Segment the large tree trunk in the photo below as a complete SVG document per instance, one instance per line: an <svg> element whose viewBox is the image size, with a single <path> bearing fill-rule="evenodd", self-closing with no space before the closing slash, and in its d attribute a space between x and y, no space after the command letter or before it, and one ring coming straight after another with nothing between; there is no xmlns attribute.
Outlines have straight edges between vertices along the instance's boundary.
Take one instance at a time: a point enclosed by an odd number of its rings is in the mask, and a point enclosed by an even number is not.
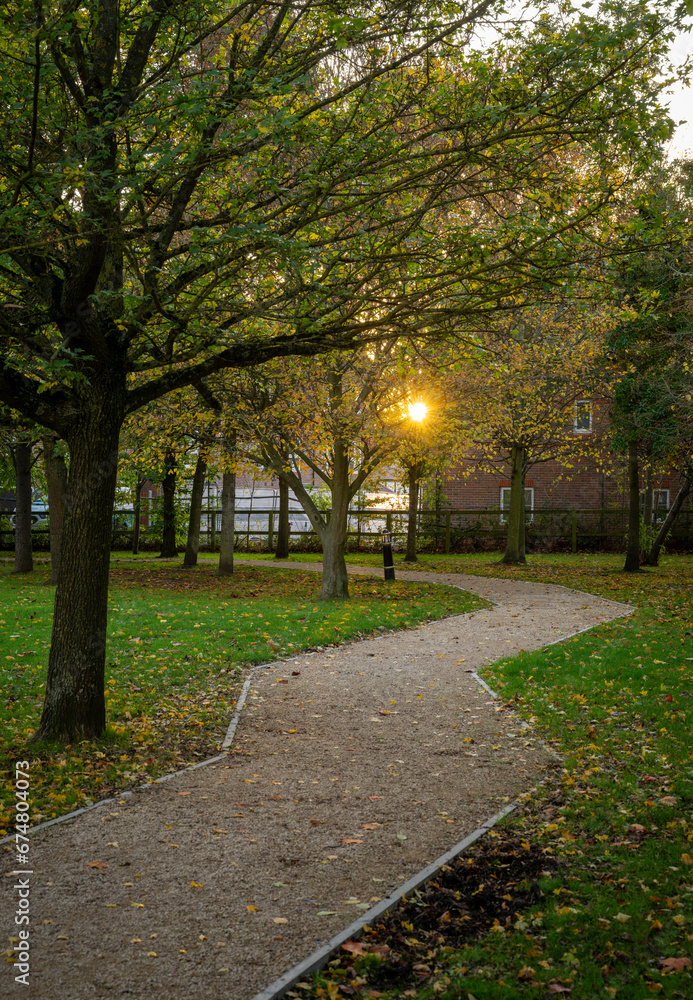
<svg viewBox="0 0 693 1000"><path fill-rule="evenodd" d="M283 479L279 478L279 501L278 524L275 553L275 559L285 559L289 558L290 525L289 512L289 486Z"/></svg>
<svg viewBox="0 0 693 1000"><path fill-rule="evenodd" d="M94 394L74 417L67 442L70 450L70 466L61 545L61 555L43 714L33 741L47 739L73 743L98 737L105 728L104 682L107 614L108 580L120 429L124 415L124 380L120 390L115 376L101 394Z"/></svg>
<svg viewBox="0 0 693 1000"><path fill-rule="evenodd" d="M205 479L207 470L206 455L201 449L198 455L192 483L189 520L185 555L183 565L187 567L197 566L201 518L201 512L204 490Z"/></svg>
<svg viewBox="0 0 693 1000"><path fill-rule="evenodd" d="M667 536L677 517L684 502L691 490L691 480L688 475L684 475L678 492L673 503L652 544L650 551L646 560L646 565L657 566L660 550Z"/></svg>
<svg viewBox="0 0 693 1000"><path fill-rule="evenodd" d="M219 539L220 549L218 570L219 576L228 576L233 574L234 564L235 507L235 494L236 472L224 472L222 480L221 517L221 527Z"/></svg>
<svg viewBox="0 0 693 1000"><path fill-rule="evenodd" d="M525 448L520 445L513 445L511 451L511 486L510 505L507 517L507 538L505 551L501 561L505 565L525 564L524 521L524 468Z"/></svg>
<svg viewBox="0 0 693 1000"><path fill-rule="evenodd" d="M633 433L630 438L628 448L629 513L627 550L624 568L624 572L638 572L640 567L640 494L638 452L638 441L637 434Z"/></svg>
<svg viewBox="0 0 693 1000"><path fill-rule="evenodd" d="M423 463L415 462L407 465L409 498L408 503L408 510L407 533L405 562L418 562L416 550L418 510L420 481L423 472Z"/></svg>
<svg viewBox="0 0 693 1000"><path fill-rule="evenodd" d="M135 488L133 508L133 524L132 547L132 554L137 555L139 550L141 531L141 493L146 479L137 477Z"/></svg>
<svg viewBox="0 0 693 1000"><path fill-rule="evenodd" d="M323 530L321 539L323 551L321 599L348 599L348 578L345 559L347 537L349 496L349 463L348 448L343 440L337 438L334 443L333 456L333 472L330 484L331 492L331 511L329 519Z"/></svg>
<svg viewBox="0 0 693 1000"><path fill-rule="evenodd" d="M16 493L15 522L14 573L32 573L33 567L31 524L32 492L31 483L31 470L32 464L31 445L27 442L18 442L13 449L13 457L15 469Z"/></svg>
<svg viewBox="0 0 693 1000"><path fill-rule="evenodd" d="M49 524L51 567L51 573L50 584L57 584L60 561L60 549L68 476L67 467L64 457L54 450L58 439L46 434L42 439L45 471L47 486L49 514Z"/></svg>
<svg viewBox="0 0 693 1000"><path fill-rule="evenodd" d="M162 504L163 524L161 552L159 558L175 558L178 554L178 549L176 543L176 518L175 505L176 471L177 461L174 453L170 450L165 454L164 467L164 477L162 483L163 495Z"/></svg>

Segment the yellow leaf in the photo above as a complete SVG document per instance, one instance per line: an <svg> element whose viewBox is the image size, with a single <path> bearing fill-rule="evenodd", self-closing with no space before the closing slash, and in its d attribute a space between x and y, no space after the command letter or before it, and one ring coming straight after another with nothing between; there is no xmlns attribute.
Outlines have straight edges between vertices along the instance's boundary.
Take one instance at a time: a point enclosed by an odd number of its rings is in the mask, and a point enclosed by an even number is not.
<svg viewBox="0 0 693 1000"><path fill-rule="evenodd" d="M153 951L149 952L147 952L147 957L157 957L157 953Z"/></svg>
<svg viewBox="0 0 693 1000"><path fill-rule="evenodd" d="M286 918L280 917L276 917L272 919L275 924L288 924L288 919Z"/></svg>
<svg viewBox="0 0 693 1000"><path fill-rule="evenodd" d="M247 912L255 912L257 911L257 907L255 905L251 904L246 907Z"/></svg>

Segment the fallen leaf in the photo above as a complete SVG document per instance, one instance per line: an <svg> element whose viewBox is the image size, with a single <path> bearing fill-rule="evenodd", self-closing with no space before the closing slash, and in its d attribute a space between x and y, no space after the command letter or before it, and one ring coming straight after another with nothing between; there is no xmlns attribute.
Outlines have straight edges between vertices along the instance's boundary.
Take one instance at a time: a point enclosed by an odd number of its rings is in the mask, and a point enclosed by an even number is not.
<svg viewBox="0 0 693 1000"><path fill-rule="evenodd" d="M382 800L385 797L377 795L371 795L373 796L368 796L369 800L372 801Z"/></svg>
<svg viewBox="0 0 693 1000"><path fill-rule="evenodd" d="M191 881L190 885L194 888L199 888L203 887L203 884L197 883L193 881Z"/></svg>
<svg viewBox="0 0 693 1000"><path fill-rule="evenodd" d="M371 831L376 829L382 825L378 823L373 823L369 824L363 824L359 826L359 829Z"/></svg>
<svg viewBox="0 0 693 1000"><path fill-rule="evenodd" d="M572 992L572 986L566 986L555 982L551 982L548 987L548 991L553 994L559 994L568 993Z"/></svg>
<svg viewBox="0 0 693 1000"><path fill-rule="evenodd" d="M119 844L116 840L115 842L110 842L106 845L109 846L111 846L117 848L119 848Z"/></svg>
<svg viewBox="0 0 693 1000"><path fill-rule="evenodd" d="M348 838L344 838L340 841L345 844L363 844L363 839Z"/></svg>
<svg viewBox="0 0 693 1000"><path fill-rule="evenodd" d="M405 841L408 839L406 835L400 833L398 834L397 835L397 839L401 841Z"/></svg>
<svg viewBox="0 0 693 1000"><path fill-rule="evenodd" d="M144 908L144 904L135 902L131 902L131 907L136 908Z"/></svg>
<svg viewBox="0 0 693 1000"><path fill-rule="evenodd" d="M614 919L622 923L624 923L631 919L630 915L620 912L615 915Z"/></svg>
<svg viewBox="0 0 693 1000"><path fill-rule="evenodd" d="M660 967L674 971L679 971L692 966L691 958L683 957L678 958L672 957L661 959L659 962Z"/></svg>
<svg viewBox="0 0 693 1000"><path fill-rule="evenodd" d="M275 924L288 924L288 919L283 917L276 917L272 919Z"/></svg>
<svg viewBox="0 0 693 1000"><path fill-rule="evenodd" d="M255 912L257 911L257 907L255 905L251 904L246 907L247 912Z"/></svg>
<svg viewBox="0 0 693 1000"><path fill-rule="evenodd" d="M678 799L674 796L664 796L659 800L660 804L671 806L676 806Z"/></svg>
<svg viewBox="0 0 693 1000"><path fill-rule="evenodd" d="M693 864L693 857L686 853L681 854L681 861L688 865Z"/></svg>
<svg viewBox="0 0 693 1000"><path fill-rule="evenodd" d="M341 945L342 950L354 955L363 956L365 952L363 945L359 942L350 939Z"/></svg>
<svg viewBox="0 0 693 1000"><path fill-rule="evenodd" d="M151 951L146 953L147 955L147 957L157 957L157 953L153 951Z"/></svg>
<svg viewBox="0 0 693 1000"><path fill-rule="evenodd" d="M320 916L332 915L336 915L338 911L333 911L321 910L323 911L318 911L317 915Z"/></svg>
<svg viewBox="0 0 693 1000"><path fill-rule="evenodd" d="M101 869L107 868L110 866L104 862L98 861L87 863L86 868Z"/></svg>
<svg viewBox="0 0 693 1000"><path fill-rule="evenodd" d="M176 793L180 796L187 796L191 794L191 791L180 791Z"/></svg>

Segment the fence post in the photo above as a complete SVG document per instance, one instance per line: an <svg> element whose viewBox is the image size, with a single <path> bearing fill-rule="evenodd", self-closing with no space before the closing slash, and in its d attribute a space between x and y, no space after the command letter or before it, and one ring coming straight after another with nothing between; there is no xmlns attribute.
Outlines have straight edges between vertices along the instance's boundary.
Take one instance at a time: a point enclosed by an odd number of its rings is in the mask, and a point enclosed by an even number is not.
<svg viewBox="0 0 693 1000"><path fill-rule="evenodd" d="M386 528L387 530L391 535L392 531L392 514L391 512L386 514Z"/></svg>
<svg viewBox="0 0 693 1000"><path fill-rule="evenodd" d="M451 540L451 512L448 510L445 515L445 553L449 554L450 550Z"/></svg>
<svg viewBox="0 0 693 1000"><path fill-rule="evenodd" d="M574 508L571 512L571 546L573 554L577 553L577 513Z"/></svg>
<svg viewBox="0 0 693 1000"><path fill-rule="evenodd" d="M273 552L273 536L274 516L273 511L270 511L268 517L268 552Z"/></svg>
<svg viewBox="0 0 693 1000"><path fill-rule="evenodd" d="M216 547L216 508L211 513L209 519L210 533L211 531L210 539L210 543L211 551L214 552Z"/></svg>

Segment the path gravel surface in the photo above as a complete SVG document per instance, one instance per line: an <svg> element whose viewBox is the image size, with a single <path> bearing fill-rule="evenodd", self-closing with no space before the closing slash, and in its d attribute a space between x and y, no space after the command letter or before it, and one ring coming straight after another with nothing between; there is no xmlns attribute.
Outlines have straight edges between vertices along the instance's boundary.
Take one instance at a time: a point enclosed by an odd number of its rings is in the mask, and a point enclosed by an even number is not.
<svg viewBox="0 0 693 1000"><path fill-rule="evenodd" d="M398 572L398 578L453 584L496 603L493 607L417 628L277 662L255 672L230 753L221 760L33 835L31 851L31 975L29 988L14 984L8 963L0 993L44 1000L90 1000L119 997L159 1000L246 1000L482 823L503 804L535 785L554 762L531 731L480 687L471 672L500 657L536 648L627 612L627 607L555 586L449 574ZM15 930L14 853L6 852L3 856L2 907L5 941ZM289 565L319 571L319 565Z"/></svg>

